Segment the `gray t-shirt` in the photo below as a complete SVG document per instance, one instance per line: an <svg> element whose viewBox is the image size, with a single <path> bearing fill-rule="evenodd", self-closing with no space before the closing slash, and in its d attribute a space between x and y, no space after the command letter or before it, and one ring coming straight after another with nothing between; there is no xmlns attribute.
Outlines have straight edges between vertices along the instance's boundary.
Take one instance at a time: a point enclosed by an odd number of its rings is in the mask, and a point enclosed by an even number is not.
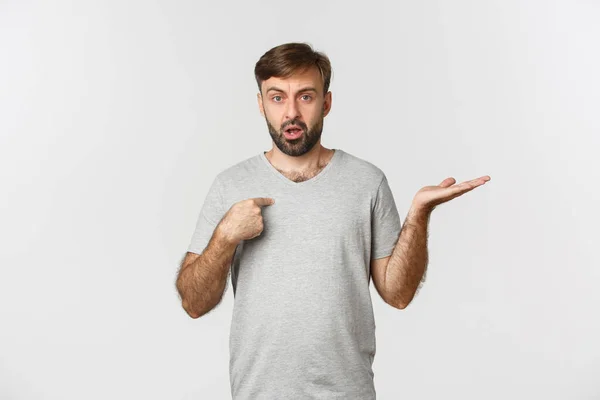
<svg viewBox="0 0 600 400"><path fill-rule="evenodd" d="M330 161L319 174L306 181L295 183L274 168L262 152L219 173L213 182L202 207L188 251L201 254L221 218L235 202L254 197L272 197L276 203L262 208L264 227L261 235L238 244L231 267L231 278L234 294L234 304L229 341L231 394L234 400L317 399L371 400L376 398L372 365L376 349L375 324L370 293L370 260L390 256L399 236L401 224L393 196L384 173L374 165L337 148Z"/></svg>

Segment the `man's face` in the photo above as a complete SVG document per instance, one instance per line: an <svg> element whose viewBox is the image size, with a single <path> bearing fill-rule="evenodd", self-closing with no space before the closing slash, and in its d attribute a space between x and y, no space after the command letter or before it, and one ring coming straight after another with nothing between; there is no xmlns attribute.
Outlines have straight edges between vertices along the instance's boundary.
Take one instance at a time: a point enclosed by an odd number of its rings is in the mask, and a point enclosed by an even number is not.
<svg viewBox="0 0 600 400"><path fill-rule="evenodd" d="M262 82L262 95L258 93L259 106L261 113L265 118L271 138L281 152L294 157L300 156L311 150L320 139L323 127L323 119L329 112L331 105L331 91L323 96L323 82L317 67L295 74L291 78L283 79L274 77ZM295 125L299 130L289 130Z"/></svg>

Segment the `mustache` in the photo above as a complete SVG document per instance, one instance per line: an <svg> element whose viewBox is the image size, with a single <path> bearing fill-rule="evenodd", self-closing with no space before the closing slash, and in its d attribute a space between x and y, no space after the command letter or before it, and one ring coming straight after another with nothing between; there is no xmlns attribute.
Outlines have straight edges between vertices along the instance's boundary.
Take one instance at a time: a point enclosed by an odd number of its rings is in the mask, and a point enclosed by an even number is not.
<svg viewBox="0 0 600 400"><path fill-rule="evenodd" d="M294 125L299 127L303 130L305 131L307 130L307 126L303 123L299 122L291 122L286 124L281 127L281 131L285 131L289 126L294 126Z"/></svg>

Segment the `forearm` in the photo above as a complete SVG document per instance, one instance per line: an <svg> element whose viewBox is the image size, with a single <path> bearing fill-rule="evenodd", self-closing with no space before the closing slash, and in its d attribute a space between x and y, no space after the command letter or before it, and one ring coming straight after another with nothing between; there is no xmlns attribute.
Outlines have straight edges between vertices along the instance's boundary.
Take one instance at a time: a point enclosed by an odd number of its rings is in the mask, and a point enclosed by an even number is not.
<svg viewBox="0 0 600 400"><path fill-rule="evenodd" d="M427 227L431 211L421 208L411 207L400 233L398 240L386 268L385 282L386 292L389 297L389 301L401 308L405 308L412 300L421 282L424 278L428 261L427 238Z"/></svg>
<svg viewBox="0 0 600 400"><path fill-rule="evenodd" d="M176 285L182 300L182 305L186 312L193 318L197 318L207 313L218 304L224 292L231 263L237 244L227 239L221 232L219 224L215 230L203 253L192 262L182 268L177 279Z"/></svg>

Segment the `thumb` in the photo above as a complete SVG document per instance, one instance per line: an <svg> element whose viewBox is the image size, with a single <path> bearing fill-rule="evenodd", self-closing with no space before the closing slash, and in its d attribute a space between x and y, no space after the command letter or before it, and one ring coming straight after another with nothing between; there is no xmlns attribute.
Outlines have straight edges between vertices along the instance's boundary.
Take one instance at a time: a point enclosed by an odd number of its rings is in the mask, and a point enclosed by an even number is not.
<svg viewBox="0 0 600 400"><path fill-rule="evenodd" d="M270 198L265 198L259 197L261 198L255 198L253 199L256 205L261 206L268 206L274 204L274 199Z"/></svg>
<svg viewBox="0 0 600 400"><path fill-rule="evenodd" d="M438 186L445 188L452 186L455 182L456 183L455 179L451 177L444 179Z"/></svg>

